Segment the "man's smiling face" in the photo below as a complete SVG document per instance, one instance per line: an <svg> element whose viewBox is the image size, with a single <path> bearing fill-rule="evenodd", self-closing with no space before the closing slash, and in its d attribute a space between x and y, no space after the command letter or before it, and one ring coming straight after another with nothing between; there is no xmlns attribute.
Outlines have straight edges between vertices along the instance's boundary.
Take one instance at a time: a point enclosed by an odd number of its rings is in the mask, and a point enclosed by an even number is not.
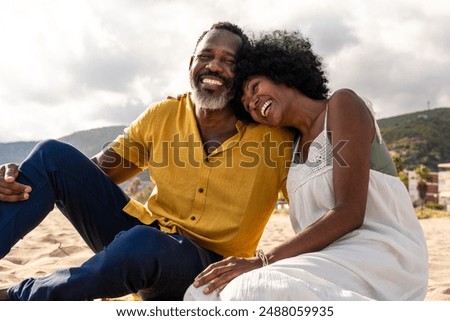
<svg viewBox="0 0 450 321"><path fill-rule="evenodd" d="M203 109L212 110L219 110L225 108L230 100L233 96L233 82L235 74L234 72L236 61L236 56L242 42L238 36L226 30L215 29L208 32L199 43L191 62L190 69L190 81L192 88L192 99L195 105Z"/></svg>

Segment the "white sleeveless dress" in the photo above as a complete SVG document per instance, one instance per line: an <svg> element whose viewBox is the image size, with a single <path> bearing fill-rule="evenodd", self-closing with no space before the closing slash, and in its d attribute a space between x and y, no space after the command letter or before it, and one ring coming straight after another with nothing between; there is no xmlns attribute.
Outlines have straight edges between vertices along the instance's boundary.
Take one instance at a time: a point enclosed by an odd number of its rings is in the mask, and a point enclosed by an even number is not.
<svg viewBox="0 0 450 321"><path fill-rule="evenodd" d="M428 268L428 254L424 235L405 186L397 177L370 170L369 186L365 217L362 227L347 234L321 251L303 254L290 258L281 260L262 268L248 272L231 281L219 294L203 295L200 289L196 289L191 286L186 293L185 300L272 300L423 300L427 292ZM325 120L324 131L316 138L305 163L291 165L287 184L290 201L290 217L294 231L298 233L317 220L334 207L332 150L332 146L328 138Z"/></svg>

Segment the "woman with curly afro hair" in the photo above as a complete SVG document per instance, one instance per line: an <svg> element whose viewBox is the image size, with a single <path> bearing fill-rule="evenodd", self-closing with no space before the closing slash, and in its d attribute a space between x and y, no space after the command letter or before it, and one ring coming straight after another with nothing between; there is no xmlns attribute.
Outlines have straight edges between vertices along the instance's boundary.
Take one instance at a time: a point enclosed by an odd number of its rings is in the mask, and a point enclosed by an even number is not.
<svg viewBox="0 0 450 321"><path fill-rule="evenodd" d="M428 257L426 242L406 188L400 180L372 113L366 102L350 89L340 89L330 95L321 59L312 50L310 42L298 32L278 31L264 34L254 41L252 48L236 71L241 83L239 101L235 101L235 108L242 107L257 123L294 128L297 133L293 158L287 182L292 226L296 235L266 253L258 251L254 258L230 257L211 265L201 273L186 294L184 299L217 300L424 300L427 291Z"/></svg>

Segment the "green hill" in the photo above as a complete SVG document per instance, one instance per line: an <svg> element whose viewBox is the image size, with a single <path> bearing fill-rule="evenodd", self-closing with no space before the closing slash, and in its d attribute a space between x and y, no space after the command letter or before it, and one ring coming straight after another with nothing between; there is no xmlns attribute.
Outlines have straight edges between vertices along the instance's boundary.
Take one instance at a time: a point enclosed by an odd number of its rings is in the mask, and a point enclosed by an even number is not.
<svg viewBox="0 0 450 321"><path fill-rule="evenodd" d="M450 138L450 108L438 108L436 109L424 111L378 120L385 142L390 150L399 154L402 161L407 169L412 170L416 168L419 164L423 164L433 171L437 171L437 164L450 162L450 150L449 146Z"/></svg>

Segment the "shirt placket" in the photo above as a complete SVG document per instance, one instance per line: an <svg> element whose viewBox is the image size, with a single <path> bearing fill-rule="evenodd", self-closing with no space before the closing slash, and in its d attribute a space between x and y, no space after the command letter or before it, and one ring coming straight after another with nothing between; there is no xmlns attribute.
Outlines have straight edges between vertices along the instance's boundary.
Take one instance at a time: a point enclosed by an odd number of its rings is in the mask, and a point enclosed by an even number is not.
<svg viewBox="0 0 450 321"><path fill-rule="evenodd" d="M209 155L204 155L201 165L198 177L198 182L196 187L196 191L191 214L190 216L190 220L193 226L200 220L205 211L206 199L208 184L212 172L215 167L213 166L209 166L210 159L217 155L222 154L228 150L234 147L238 144L242 134L240 121L237 126L238 130L238 134L228 140L220 146Z"/></svg>
<svg viewBox="0 0 450 321"><path fill-rule="evenodd" d="M199 221L203 214L205 209L206 198L208 183L211 173L212 169L207 165L208 161L208 158L205 158L204 162L202 162L198 177L198 181L197 183L195 196L194 200L191 214L189 218L193 225L194 225Z"/></svg>

